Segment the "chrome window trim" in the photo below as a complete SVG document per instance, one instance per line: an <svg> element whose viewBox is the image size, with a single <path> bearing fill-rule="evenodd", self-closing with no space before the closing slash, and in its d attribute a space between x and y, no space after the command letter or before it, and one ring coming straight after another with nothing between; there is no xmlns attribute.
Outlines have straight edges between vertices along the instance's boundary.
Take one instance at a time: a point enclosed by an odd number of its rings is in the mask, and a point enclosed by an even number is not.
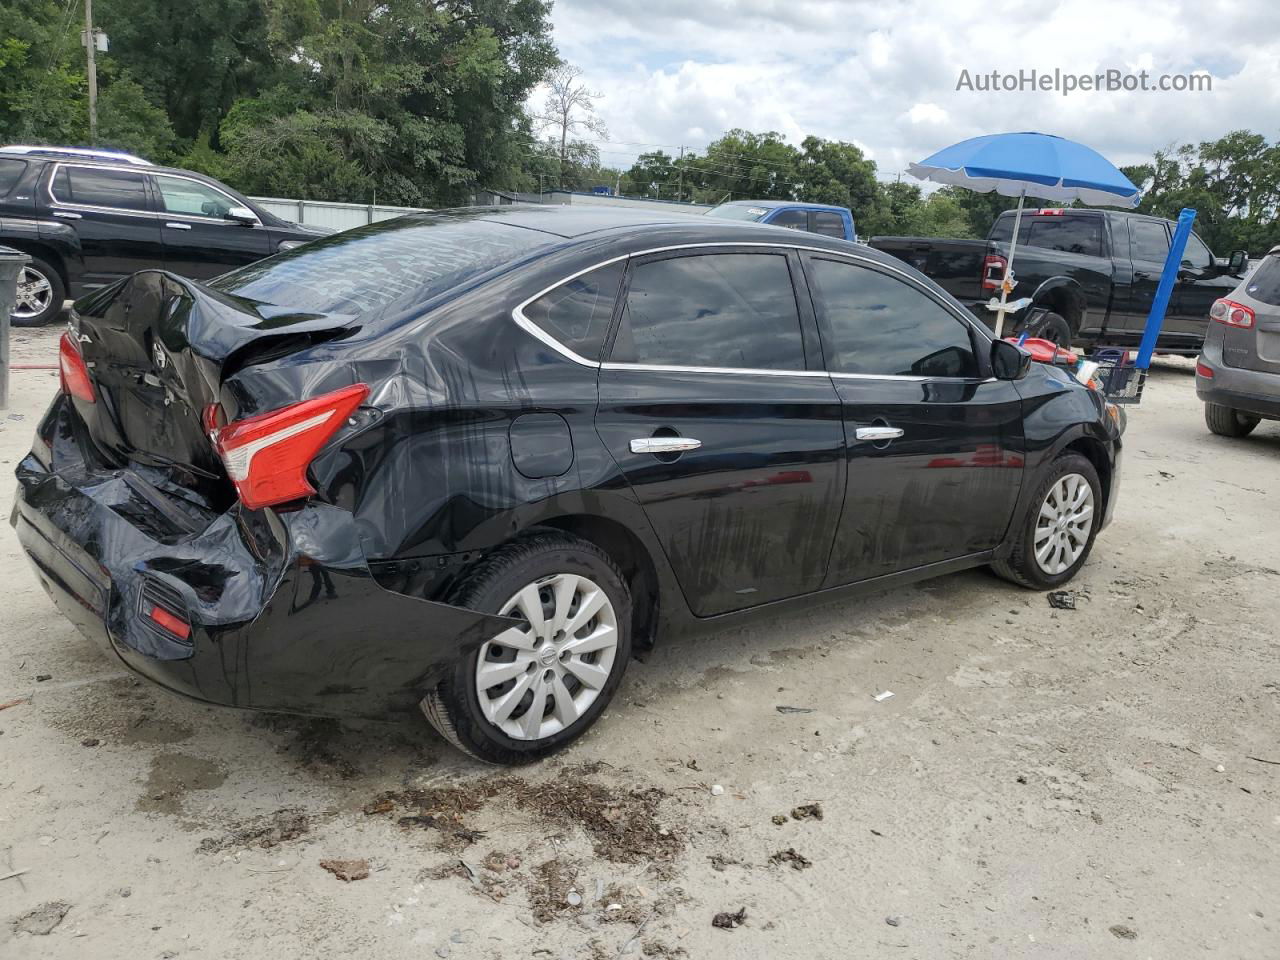
<svg viewBox="0 0 1280 960"><path fill-rule="evenodd" d="M873 258L856 253L797 243L749 241L708 241L650 248L616 256L593 264L564 277L520 302L511 311L512 320L528 333L566 358L580 365L599 370L698 373L750 375L825 377L847 379L919 382L927 381L974 382L975 378L910 376L843 373L824 370L809 371L771 370L748 368L654 365L619 362L602 362L588 360L568 348L527 318L523 311L526 306L559 287L585 274L621 261L662 253L696 249L741 247L807 251L855 261L896 274L968 328L977 331L989 343L993 341L990 333L981 330L976 321L957 312L949 305L939 300L914 277L902 270Z"/></svg>
<svg viewBox="0 0 1280 960"><path fill-rule="evenodd" d="M152 171L149 175L158 180L162 177L184 180L206 187L225 197L235 207L243 207L252 211L251 207L217 187L191 176L166 172ZM224 218L218 218L200 215L161 211L167 218L189 219L196 222L207 223L217 223L227 225L242 226L242 222ZM254 211L255 219L254 226L262 226L261 218ZM160 193L159 185L157 181L156 188ZM163 196L161 192L160 199L163 205Z"/></svg>

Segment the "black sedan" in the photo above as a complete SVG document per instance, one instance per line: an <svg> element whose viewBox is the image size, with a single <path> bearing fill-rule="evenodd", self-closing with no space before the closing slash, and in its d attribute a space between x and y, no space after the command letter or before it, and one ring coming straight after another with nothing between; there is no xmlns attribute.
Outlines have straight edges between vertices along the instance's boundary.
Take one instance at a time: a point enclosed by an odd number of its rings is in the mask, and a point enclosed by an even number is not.
<svg viewBox="0 0 1280 960"><path fill-rule="evenodd" d="M542 756L577 738L604 710L634 650L688 628L983 565L1029 588L1056 588L1080 570L1116 502L1120 440L1115 411L1095 392L990 335L932 282L885 254L812 234L703 218L550 207L505 207L414 215L319 240L202 285L159 270L135 274L79 301L61 345L62 386L17 472L20 486L12 521L39 577L63 613L129 667L177 693L235 707L332 715L382 716L419 706L444 737L484 760L513 763Z"/></svg>

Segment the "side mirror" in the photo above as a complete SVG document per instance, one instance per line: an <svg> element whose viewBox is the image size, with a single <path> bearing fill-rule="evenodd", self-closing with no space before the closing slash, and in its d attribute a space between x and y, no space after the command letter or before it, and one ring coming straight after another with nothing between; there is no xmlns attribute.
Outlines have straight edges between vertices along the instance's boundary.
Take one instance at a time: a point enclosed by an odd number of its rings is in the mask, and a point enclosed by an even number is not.
<svg viewBox="0 0 1280 960"><path fill-rule="evenodd" d="M229 219L245 225L257 225L260 221L256 214L248 207L236 205L229 208L224 216Z"/></svg>
<svg viewBox="0 0 1280 960"><path fill-rule="evenodd" d="M1248 255L1247 251L1240 250L1231 254L1228 263L1228 270L1231 276L1242 277L1248 268Z"/></svg>
<svg viewBox="0 0 1280 960"><path fill-rule="evenodd" d="M1029 372L1033 358L1030 353L1010 341L999 339L992 342L990 358L993 376L997 379L1012 381L1023 379Z"/></svg>

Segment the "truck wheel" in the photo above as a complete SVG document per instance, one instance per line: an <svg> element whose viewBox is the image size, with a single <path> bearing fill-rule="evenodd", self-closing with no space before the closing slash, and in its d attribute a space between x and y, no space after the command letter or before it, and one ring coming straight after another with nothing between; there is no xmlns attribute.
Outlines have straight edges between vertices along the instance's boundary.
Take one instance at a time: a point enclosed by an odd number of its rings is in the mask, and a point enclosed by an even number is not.
<svg viewBox="0 0 1280 960"><path fill-rule="evenodd" d="M1064 317L1054 312L1047 312L1033 326L1032 336L1047 340L1063 348L1071 347L1072 334L1070 326Z"/></svg>
<svg viewBox="0 0 1280 960"><path fill-rule="evenodd" d="M480 760L498 764L527 763L557 751L585 732L605 709L620 682L630 656L631 596L624 576L607 554L591 543L557 531L545 531L514 541L482 560L449 600L451 604L519 619L523 623L500 633L464 655L421 703L428 721L450 742Z"/></svg>
<svg viewBox="0 0 1280 960"><path fill-rule="evenodd" d="M1244 437L1253 431L1260 421L1259 417L1242 413L1230 407L1215 403L1205 402L1205 418L1207 426L1214 434L1231 437Z"/></svg>
<svg viewBox="0 0 1280 960"><path fill-rule="evenodd" d="M33 327L45 325L53 320L62 310L65 297L65 286L57 270L41 259L32 258L19 274L17 286L17 299L9 321L15 327Z"/></svg>
<svg viewBox="0 0 1280 960"><path fill-rule="evenodd" d="M1102 491L1097 472L1092 462L1080 454L1066 453L1052 462L1036 486L1026 511L1012 529L1015 544L1008 558L994 562L991 567L1000 576L1024 587L1043 590L1056 588L1073 578L1088 558L1103 511Z"/></svg>

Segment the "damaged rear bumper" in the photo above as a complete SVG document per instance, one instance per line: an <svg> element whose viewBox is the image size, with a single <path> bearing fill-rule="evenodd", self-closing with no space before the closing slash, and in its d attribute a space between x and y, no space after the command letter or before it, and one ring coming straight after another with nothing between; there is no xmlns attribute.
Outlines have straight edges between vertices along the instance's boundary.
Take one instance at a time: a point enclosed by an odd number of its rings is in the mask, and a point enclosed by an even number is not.
<svg viewBox="0 0 1280 960"><path fill-rule="evenodd" d="M439 674L469 650L513 624L511 620L391 592L372 579L353 516L337 507L313 503L291 512L231 510L218 514L176 499L153 483L154 477L131 469L109 470L87 462L75 414L60 395L39 427L37 447L16 469L19 485L11 522L41 582L61 612L87 636L135 672L172 691L206 702L244 708L321 715L379 717L412 709ZM185 639L155 625L145 614L156 598L191 625Z"/></svg>

